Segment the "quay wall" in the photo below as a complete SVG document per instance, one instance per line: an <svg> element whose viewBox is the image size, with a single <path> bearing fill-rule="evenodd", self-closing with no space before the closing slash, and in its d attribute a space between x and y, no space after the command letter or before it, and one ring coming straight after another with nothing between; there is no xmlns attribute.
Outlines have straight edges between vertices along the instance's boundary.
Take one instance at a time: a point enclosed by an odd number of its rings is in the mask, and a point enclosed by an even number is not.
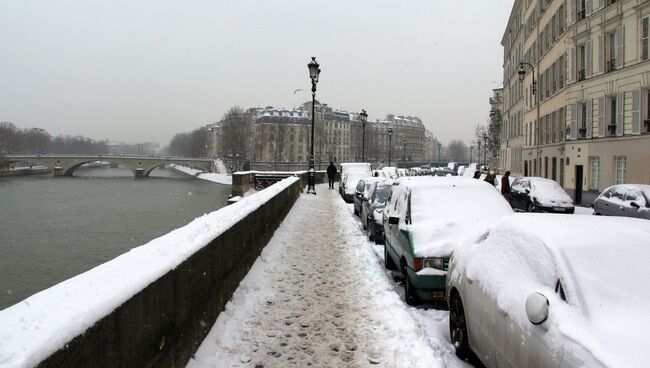
<svg viewBox="0 0 650 368"><path fill-rule="evenodd" d="M300 178L292 177L283 180L234 204L199 218L185 226L93 269L37 294L0 312L0 367L184 367L203 340L239 284L294 204L302 189Z"/></svg>

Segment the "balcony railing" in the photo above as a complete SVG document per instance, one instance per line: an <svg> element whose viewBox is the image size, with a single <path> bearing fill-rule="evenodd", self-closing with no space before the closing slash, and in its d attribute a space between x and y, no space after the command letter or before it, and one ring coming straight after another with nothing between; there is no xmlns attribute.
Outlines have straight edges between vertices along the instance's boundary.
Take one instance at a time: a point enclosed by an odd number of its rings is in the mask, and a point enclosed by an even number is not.
<svg viewBox="0 0 650 368"><path fill-rule="evenodd" d="M585 18L586 16L586 9L580 9L576 14L576 21L579 21Z"/></svg>
<svg viewBox="0 0 650 368"><path fill-rule="evenodd" d="M608 73L613 71L616 70L616 58L611 58L610 60L606 61L606 68L605 72Z"/></svg>
<svg viewBox="0 0 650 368"><path fill-rule="evenodd" d="M578 81L582 81L586 79L586 69L582 68L577 71L577 79Z"/></svg>
<svg viewBox="0 0 650 368"><path fill-rule="evenodd" d="M586 137L586 127L582 127L578 129L578 139L585 139Z"/></svg>
<svg viewBox="0 0 650 368"><path fill-rule="evenodd" d="M611 124L609 125L608 126L608 136L616 136L616 131L617 125L615 124Z"/></svg>

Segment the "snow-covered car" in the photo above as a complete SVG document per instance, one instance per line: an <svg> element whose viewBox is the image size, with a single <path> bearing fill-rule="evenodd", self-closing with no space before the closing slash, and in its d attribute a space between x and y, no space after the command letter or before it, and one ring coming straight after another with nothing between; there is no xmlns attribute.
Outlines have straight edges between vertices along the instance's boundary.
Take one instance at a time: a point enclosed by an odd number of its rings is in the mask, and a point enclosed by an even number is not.
<svg viewBox="0 0 650 368"><path fill-rule="evenodd" d="M362 221L363 221L363 217L361 217L362 204L368 201L369 197L369 190L371 185L376 182L384 180L383 178L375 177L366 177L359 180L357 184L353 198L354 211L354 215L360 216Z"/></svg>
<svg viewBox="0 0 650 368"><path fill-rule="evenodd" d="M371 165L368 163L341 163L341 179L339 182L339 193L347 203L352 203L357 183L361 178L372 177Z"/></svg>
<svg viewBox="0 0 650 368"><path fill-rule="evenodd" d="M457 176L458 174L454 171L452 169L446 168L435 168L432 175L437 176L443 176L441 177L448 176Z"/></svg>
<svg viewBox="0 0 650 368"><path fill-rule="evenodd" d="M487 367L650 367L648 351L650 336L645 326L650 326L650 267L646 264L650 258L650 222L638 219L563 215L521 214L506 218L474 241L456 248L450 262L448 280L449 325L451 340L459 357L466 357L471 350Z"/></svg>
<svg viewBox="0 0 650 368"><path fill-rule="evenodd" d="M560 185L554 180L538 177L521 177L514 180L511 184L511 190L510 201L513 209L521 211L530 212L571 213L574 213L575 207L572 200Z"/></svg>
<svg viewBox="0 0 650 368"><path fill-rule="evenodd" d="M398 172L396 167L392 167L388 166L390 167L383 167L381 170L387 173L389 178L392 179L397 179L399 176Z"/></svg>
<svg viewBox="0 0 650 368"><path fill-rule="evenodd" d="M410 177L398 179L392 187L390 198L383 212L383 221L385 237L384 255L386 269L400 269L405 279L405 298L407 303L413 305L423 301L445 301L445 283L448 260L454 246L463 242L466 237L470 237L495 223L503 216L512 215L513 211L507 202L492 186L485 182L456 176L457 177Z"/></svg>
<svg viewBox="0 0 650 368"><path fill-rule="evenodd" d="M384 244L384 239L383 218L382 213L391 190L393 180L387 179L382 181L378 181L372 184L369 190L369 199L362 204L361 219L362 220L364 229L367 229L368 238L373 241L379 244Z"/></svg>
<svg viewBox="0 0 650 368"><path fill-rule="evenodd" d="M593 206L595 215L620 216L650 219L650 185L634 184L620 184L605 189L595 200Z"/></svg>

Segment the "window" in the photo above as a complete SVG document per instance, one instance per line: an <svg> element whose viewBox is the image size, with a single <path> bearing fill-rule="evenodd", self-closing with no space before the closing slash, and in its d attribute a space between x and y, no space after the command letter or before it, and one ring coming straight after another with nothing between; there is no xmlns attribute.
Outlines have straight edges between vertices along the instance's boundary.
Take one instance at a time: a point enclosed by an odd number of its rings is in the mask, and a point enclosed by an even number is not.
<svg viewBox="0 0 650 368"><path fill-rule="evenodd" d="M610 111L608 129L608 136L615 136L616 134L616 126L617 104L617 100L616 96L614 96L610 98Z"/></svg>
<svg viewBox="0 0 650 368"><path fill-rule="evenodd" d="M648 22L650 21L650 17L645 17L641 22L641 59L644 60L648 60Z"/></svg>
<svg viewBox="0 0 650 368"><path fill-rule="evenodd" d="M613 32L606 35L605 38L606 45L605 50L605 72L607 73L616 70L616 34L617 33Z"/></svg>
<svg viewBox="0 0 650 368"><path fill-rule="evenodd" d="M598 190L599 186L600 163L599 157L595 156L597 157L591 157L590 160L590 169L591 171L590 176L591 180L590 181L590 189L593 190Z"/></svg>
<svg viewBox="0 0 650 368"><path fill-rule="evenodd" d="M626 173L626 156L615 156L616 173L615 178L615 184L623 184L627 182Z"/></svg>
<svg viewBox="0 0 650 368"><path fill-rule="evenodd" d="M579 46L578 47L577 80L580 81L584 80L586 77L586 45L584 44Z"/></svg>

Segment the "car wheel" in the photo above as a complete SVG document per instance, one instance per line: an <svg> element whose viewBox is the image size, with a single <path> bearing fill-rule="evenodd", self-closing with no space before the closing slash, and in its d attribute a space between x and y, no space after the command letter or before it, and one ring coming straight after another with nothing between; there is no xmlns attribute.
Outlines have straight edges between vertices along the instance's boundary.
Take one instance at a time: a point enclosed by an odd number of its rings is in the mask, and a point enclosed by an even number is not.
<svg viewBox="0 0 650 368"><path fill-rule="evenodd" d="M394 262L390 256L387 250L387 245L384 245L384 252L385 268L389 270L394 270L397 268Z"/></svg>
<svg viewBox="0 0 650 368"><path fill-rule="evenodd" d="M531 202L529 202L526 209L527 212L535 212L535 207L533 203Z"/></svg>
<svg viewBox="0 0 650 368"><path fill-rule="evenodd" d="M451 295L449 309L449 326L451 341L455 348L456 354L460 359L468 359L470 351L466 321L464 310L461 299L458 293L455 292Z"/></svg>
<svg viewBox="0 0 650 368"><path fill-rule="evenodd" d="M419 299L415 293L415 289L412 284L409 277L408 278L408 274L404 274L405 282L404 281L405 288L405 300L408 305L415 306L419 304Z"/></svg>

